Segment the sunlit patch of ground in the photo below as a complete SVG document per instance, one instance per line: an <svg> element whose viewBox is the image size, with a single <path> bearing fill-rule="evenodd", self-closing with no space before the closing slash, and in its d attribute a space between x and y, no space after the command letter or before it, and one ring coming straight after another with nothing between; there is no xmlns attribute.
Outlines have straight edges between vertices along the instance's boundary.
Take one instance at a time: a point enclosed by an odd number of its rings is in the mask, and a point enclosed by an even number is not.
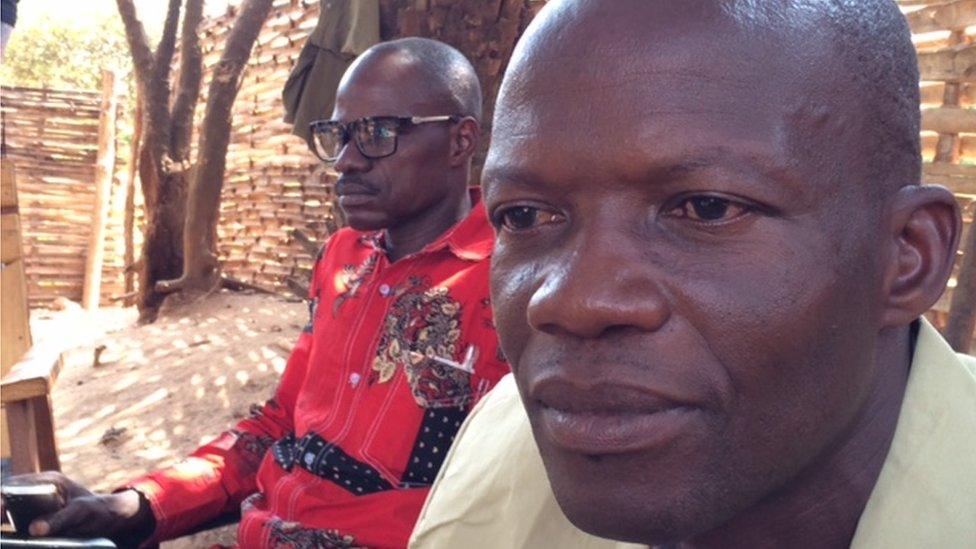
<svg viewBox="0 0 976 549"><path fill-rule="evenodd" d="M109 491L144 472L171 464L246 416L251 405L262 402L272 395L291 348L307 319L307 306L272 296L220 293L176 311L164 311L153 325L137 326L135 310L105 309L94 315L75 309L53 313L35 313L31 323L35 341L52 338L72 348L65 354L65 365L52 397L63 472L96 490ZM165 545L171 547L198 547L220 542L233 544L233 527ZM97 347L104 345L97 367L93 363Z"/></svg>

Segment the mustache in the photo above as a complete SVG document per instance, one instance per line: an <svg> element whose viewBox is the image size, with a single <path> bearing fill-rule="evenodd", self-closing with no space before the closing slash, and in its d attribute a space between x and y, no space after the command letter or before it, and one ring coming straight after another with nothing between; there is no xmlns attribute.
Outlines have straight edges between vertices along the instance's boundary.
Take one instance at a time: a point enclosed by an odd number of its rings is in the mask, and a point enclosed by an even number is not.
<svg viewBox="0 0 976 549"><path fill-rule="evenodd" d="M378 190L373 186L360 177L355 175L344 175L339 177L335 185L335 190L337 194L375 194Z"/></svg>

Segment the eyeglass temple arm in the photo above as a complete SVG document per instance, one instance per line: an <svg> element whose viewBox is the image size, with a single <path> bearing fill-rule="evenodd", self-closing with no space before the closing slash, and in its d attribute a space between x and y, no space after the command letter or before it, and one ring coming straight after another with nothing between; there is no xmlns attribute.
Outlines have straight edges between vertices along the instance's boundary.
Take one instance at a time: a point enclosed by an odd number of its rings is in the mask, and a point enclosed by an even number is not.
<svg viewBox="0 0 976 549"><path fill-rule="evenodd" d="M451 115L441 115L439 116L414 116L409 119L412 124L417 124L433 122L438 122L450 120L454 119L455 117Z"/></svg>

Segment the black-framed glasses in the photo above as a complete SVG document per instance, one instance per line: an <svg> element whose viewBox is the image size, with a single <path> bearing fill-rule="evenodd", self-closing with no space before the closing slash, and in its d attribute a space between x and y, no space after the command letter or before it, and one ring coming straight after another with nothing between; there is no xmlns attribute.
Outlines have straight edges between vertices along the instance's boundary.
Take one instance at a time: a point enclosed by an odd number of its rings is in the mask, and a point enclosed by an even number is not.
<svg viewBox="0 0 976 549"><path fill-rule="evenodd" d="M360 153L366 158L377 159L389 156L396 153L399 133L406 128L426 123L447 122L457 122L461 117L450 115L399 117L391 116L365 117L346 123L330 120L311 121L310 128L309 147L322 161L335 162L342 150L350 141L354 141Z"/></svg>

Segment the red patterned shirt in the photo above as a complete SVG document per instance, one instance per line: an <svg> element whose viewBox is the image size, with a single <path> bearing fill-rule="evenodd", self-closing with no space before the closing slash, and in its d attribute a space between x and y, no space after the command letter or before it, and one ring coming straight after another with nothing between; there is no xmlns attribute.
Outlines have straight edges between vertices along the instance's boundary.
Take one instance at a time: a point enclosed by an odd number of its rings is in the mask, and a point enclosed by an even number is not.
<svg viewBox="0 0 976 549"><path fill-rule="evenodd" d="M488 269L493 235L482 204L477 202L470 215L424 249L391 264L382 248L382 236L341 229L330 239L316 264L311 283L310 320L290 357L275 396L245 420L174 467L155 472L130 484L146 496L158 521L153 540L173 538L220 514L242 509L237 541L243 547L404 547L430 487L462 421L475 402L509 370L499 353L488 296Z"/></svg>

